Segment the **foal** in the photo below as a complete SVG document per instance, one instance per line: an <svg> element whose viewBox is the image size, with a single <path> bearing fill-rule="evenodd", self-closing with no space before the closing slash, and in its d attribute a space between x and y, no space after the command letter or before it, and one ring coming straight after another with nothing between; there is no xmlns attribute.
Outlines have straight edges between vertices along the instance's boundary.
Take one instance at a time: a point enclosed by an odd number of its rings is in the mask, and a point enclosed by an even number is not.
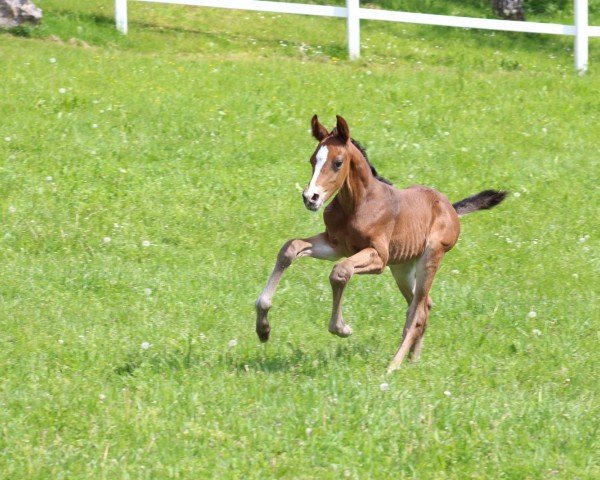
<svg viewBox="0 0 600 480"><path fill-rule="evenodd" d="M351 138L348 125L342 117L337 116L337 125L331 133L320 123L316 115L312 119L312 134L319 143L310 160L313 172L310 182L302 194L305 206L312 211L317 211L333 194L338 193L324 211L325 231L312 237L291 240L284 244L278 255L276 264L266 286L256 302L257 317L256 330L261 341L266 342L271 331L267 316L275 290L284 272L296 258L306 256L333 261L347 257L335 265L329 277L333 293L333 306L329 328L332 334L342 337L349 337L353 330L343 321L341 304L344 290L353 274L381 274L388 265L402 294L409 305L401 345L388 367L388 373L397 369L408 353L416 361L420 356L423 338L432 304L429 293L434 277L443 257L456 243L460 232L459 217L468 213L493 207L505 198L507 192L488 190L453 204L439 192L423 186L413 186L400 190L378 175L358 144Z"/></svg>

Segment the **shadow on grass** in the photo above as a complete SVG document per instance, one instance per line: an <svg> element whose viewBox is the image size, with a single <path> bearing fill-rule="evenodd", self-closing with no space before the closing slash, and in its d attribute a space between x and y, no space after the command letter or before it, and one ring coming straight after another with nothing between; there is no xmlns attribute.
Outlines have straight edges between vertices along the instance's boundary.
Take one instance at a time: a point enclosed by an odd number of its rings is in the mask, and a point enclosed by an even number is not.
<svg viewBox="0 0 600 480"><path fill-rule="evenodd" d="M343 340L331 349L308 350L297 346L289 352L279 352L271 354L263 350L256 355L242 357L224 357L223 362L227 367L232 367L241 373L245 372L260 371L266 373L288 372L292 371L297 374L312 376L323 373L324 369L334 368L337 363L349 363L351 359L361 358L366 360L372 357L374 353L367 344L351 343Z"/></svg>
<svg viewBox="0 0 600 480"><path fill-rule="evenodd" d="M31 25L21 25L6 29L1 29L0 32L6 34L17 37L27 38L31 38L34 34L36 28L38 27Z"/></svg>
<svg viewBox="0 0 600 480"><path fill-rule="evenodd" d="M115 28L115 17L104 14L96 13L73 12L72 10L62 9L56 9L48 14L55 17L62 18L85 23L91 23L102 26L110 26L111 28Z"/></svg>
<svg viewBox="0 0 600 480"><path fill-rule="evenodd" d="M376 349L377 339L373 338L362 342L357 342L334 339L329 348L324 347L316 349L299 346L270 351L268 346L262 347L250 352L238 353L233 349L209 357L199 354L195 349L198 345L189 340L186 346L163 352L140 351L128 354L125 359L112 370L114 374L124 377L133 375L140 369L158 374L180 373L200 367L237 372L243 374L254 372L262 372L268 374L287 372L308 376L322 374L324 370L335 369L337 364L346 365L357 360L370 362L376 354Z"/></svg>

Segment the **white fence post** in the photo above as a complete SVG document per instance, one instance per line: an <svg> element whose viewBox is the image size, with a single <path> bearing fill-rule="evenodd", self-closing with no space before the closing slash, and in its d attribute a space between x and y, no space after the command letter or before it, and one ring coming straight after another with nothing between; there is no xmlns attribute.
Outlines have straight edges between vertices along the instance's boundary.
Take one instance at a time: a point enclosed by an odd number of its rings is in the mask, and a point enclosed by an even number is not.
<svg viewBox="0 0 600 480"><path fill-rule="evenodd" d="M588 19L588 0L574 0L575 41L574 46L575 68L580 75L584 74L587 70L588 66L588 46L589 42Z"/></svg>
<svg viewBox="0 0 600 480"><path fill-rule="evenodd" d="M346 0L347 10L347 28L348 50L350 61L359 58L360 54L360 27L359 4L359 0Z"/></svg>
<svg viewBox="0 0 600 480"><path fill-rule="evenodd" d="M127 34L128 29L127 8L127 0L115 0L115 16L116 26L117 30L123 34Z"/></svg>

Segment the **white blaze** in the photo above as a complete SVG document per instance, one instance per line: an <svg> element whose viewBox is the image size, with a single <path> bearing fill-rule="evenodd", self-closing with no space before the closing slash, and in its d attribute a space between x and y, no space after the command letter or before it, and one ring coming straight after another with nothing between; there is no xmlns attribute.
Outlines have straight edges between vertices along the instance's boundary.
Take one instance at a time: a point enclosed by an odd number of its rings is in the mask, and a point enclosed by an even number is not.
<svg viewBox="0 0 600 480"><path fill-rule="evenodd" d="M319 150L316 155L316 162L314 171L313 176L307 189L307 196L311 196L315 193L317 193L317 187L320 191L322 189L316 185L317 180L324 165L327 160L328 154L328 149L326 146L322 146Z"/></svg>

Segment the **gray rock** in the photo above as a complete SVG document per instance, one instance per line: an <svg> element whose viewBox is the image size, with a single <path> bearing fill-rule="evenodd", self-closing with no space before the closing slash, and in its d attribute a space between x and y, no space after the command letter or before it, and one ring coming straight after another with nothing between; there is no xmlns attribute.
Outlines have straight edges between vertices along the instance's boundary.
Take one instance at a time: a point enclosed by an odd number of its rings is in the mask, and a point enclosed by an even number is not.
<svg viewBox="0 0 600 480"><path fill-rule="evenodd" d="M492 8L494 12L498 16L503 19L525 21L525 15L523 5L523 0L492 0Z"/></svg>
<svg viewBox="0 0 600 480"><path fill-rule="evenodd" d="M19 26L27 23L30 24L36 24L40 23L42 16L42 10L34 5L31 0L0 0L0 28L7 28Z"/></svg>

